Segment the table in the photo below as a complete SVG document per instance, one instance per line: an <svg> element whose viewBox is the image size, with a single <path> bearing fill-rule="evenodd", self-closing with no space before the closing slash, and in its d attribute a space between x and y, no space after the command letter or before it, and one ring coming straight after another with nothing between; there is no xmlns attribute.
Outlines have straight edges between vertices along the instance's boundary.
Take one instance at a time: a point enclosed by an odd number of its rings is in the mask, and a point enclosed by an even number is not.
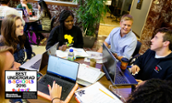
<svg viewBox="0 0 172 103"><path fill-rule="evenodd" d="M117 88L114 90L119 90L119 94L123 97L126 99L124 100L126 100L128 96L131 92L131 86L118 86L113 88ZM38 96L38 99L28 99L29 102L34 103L38 103L36 102L43 103L50 103L50 101ZM109 88L109 85L111 85L111 82L107 80L106 76L105 75L98 81L107 88ZM89 65L89 63L88 62L84 62L84 60L82 59L77 59L76 61L80 63L84 63ZM73 96L70 101L69 103L79 103L75 100L75 96ZM47 67L46 67L40 71L42 74L46 74ZM100 64L96 64L96 68L102 68L102 65ZM81 88L84 86L79 85L80 89Z"/></svg>
<svg viewBox="0 0 172 103"><path fill-rule="evenodd" d="M31 23L39 21L37 20L30 20L29 17L23 17L23 20L27 23Z"/></svg>

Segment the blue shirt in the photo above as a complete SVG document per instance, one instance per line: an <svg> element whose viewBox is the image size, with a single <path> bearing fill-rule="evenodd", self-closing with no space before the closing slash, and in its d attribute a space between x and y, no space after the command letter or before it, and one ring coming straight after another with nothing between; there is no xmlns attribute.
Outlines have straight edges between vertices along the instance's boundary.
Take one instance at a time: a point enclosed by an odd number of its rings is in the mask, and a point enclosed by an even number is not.
<svg viewBox="0 0 172 103"><path fill-rule="evenodd" d="M127 34L125 36L121 37L120 32L121 28L119 26L118 28L114 28L106 39L105 42L107 42L110 46L111 44L111 49L110 49L113 53L117 53L118 56L122 56L127 58L130 59L132 55L133 54L137 44L137 39L134 33L131 31Z"/></svg>

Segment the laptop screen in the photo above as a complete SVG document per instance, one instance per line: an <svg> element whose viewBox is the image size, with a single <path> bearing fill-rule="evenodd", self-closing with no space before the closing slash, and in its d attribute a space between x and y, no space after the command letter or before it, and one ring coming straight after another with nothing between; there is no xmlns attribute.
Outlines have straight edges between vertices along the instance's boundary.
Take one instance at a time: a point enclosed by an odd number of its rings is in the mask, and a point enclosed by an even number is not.
<svg viewBox="0 0 172 103"><path fill-rule="evenodd" d="M115 77L115 76L117 61L116 62L115 58L108 48L103 44L103 61L104 59L103 64L108 74L106 74L110 76L109 80L110 78L114 83L115 79L114 81Z"/></svg>
<svg viewBox="0 0 172 103"><path fill-rule="evenodd" d="M74 62L67 60L57 57L53 56L50 55L49 58L47 72L49 72L56 75L61 76L65 78L67 78L71 80L76 81L78 71L79 65L79 63Z"/></svg>
<svg viewBox="0 0 172 103"><path fill-rule="evenodd" d="M21 18L23 18L23 11L21 10L17 10L20 15Z"/></svg>

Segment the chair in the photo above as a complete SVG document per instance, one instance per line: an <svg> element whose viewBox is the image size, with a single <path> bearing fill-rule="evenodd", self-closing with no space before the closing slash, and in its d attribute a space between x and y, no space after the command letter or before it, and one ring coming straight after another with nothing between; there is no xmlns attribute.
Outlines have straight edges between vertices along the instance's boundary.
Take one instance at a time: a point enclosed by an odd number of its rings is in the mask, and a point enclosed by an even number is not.
<svg viewBox="0 0 172 103"><path fill-rule="evenodd" d="M131 60L130 58L129 65L131 65L132 64L134 59L140 56L139 52L142 44L140 43L142 42L137 41L136 49L135 50L133 54Z"/></svg>
<svg viewBox="0 0 172 103"><path fill-rule="evenodd" d="M53 27L53 24L55 20L55 16L53 16L53 18L51 20L51 29L48 31L44 30L38 31L33 31L37 34L39 33L43 34L41 33L50 33ZM41 40L38 40L37 38L37 45L39 45L39 44ZM38 38L39 38L38 34L37 36L36 34L37 37Z"/></svg>
<svg viewBox="0 0 172 103"><path fill-rule="evenodd" d="M106 18L114 18L111 16L112 14L113 16L115 5L116 7L116 0L111 0L111 5L109 6L110 14L110 16L106 16L108 17Z"/></svg>
<svg viewBox="0 0 172 103"><path fill-rule="evenodd" d="M55 20L55 16L53 16L53 18L51 20L51 29L48 31L43 30L39 31L35 31L38 33L50 33L53 27L53 24Z"/></svg>

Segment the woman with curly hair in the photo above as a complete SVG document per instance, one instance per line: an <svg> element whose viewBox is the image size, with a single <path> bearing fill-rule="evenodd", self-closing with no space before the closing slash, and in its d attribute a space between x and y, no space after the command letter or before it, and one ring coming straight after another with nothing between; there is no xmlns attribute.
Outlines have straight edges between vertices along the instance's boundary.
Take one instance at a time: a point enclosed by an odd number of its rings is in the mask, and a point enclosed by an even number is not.
<svg viewBox="0 0 172 103"><path fill-rule="evenodd" d="M144 83L143 83L136 88L134 92L131 93L126 103L171 103L172 101L172 83L171 81L167 81L158 79L152 79L148 80Z"/></svg>

